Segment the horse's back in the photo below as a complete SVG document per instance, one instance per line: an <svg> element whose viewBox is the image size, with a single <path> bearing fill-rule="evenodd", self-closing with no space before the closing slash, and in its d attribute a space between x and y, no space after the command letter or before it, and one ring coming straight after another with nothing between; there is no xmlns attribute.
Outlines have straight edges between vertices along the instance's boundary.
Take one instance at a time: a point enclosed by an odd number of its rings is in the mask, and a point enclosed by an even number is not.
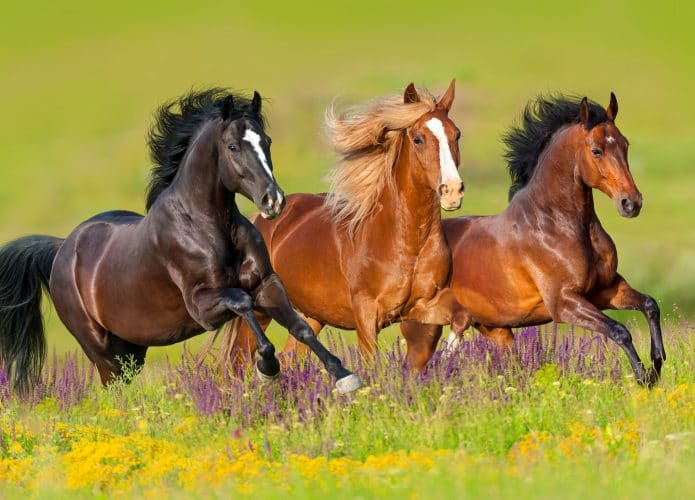
<svg viewBox="0 0 695 500"><path fill-rule="evenodd" d="M135 212L124 210L114 210L100 213L83 222L77 229L82 226L94 222L109 222L115 224L129 224L136 223L142 220L144 217L143 215Z"/></svg>

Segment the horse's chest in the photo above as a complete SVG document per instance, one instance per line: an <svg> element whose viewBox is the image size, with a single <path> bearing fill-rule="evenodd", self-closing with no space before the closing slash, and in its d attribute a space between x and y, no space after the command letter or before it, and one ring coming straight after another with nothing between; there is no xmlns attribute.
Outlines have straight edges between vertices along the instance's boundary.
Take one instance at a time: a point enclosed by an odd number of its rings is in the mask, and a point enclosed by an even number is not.
<svg viewBox="0 0 695 500"><path fill-rule="evenodd" d="M417 300L432 298L439 290L445 286L450 264L447 253L443 253L441 259L436 259L431 253L425 258L421 255L413 258L406 263L401 263L400 272L395 274L393 279L380 295L380 304L386 321L392 321L403 315Z"/></svg>

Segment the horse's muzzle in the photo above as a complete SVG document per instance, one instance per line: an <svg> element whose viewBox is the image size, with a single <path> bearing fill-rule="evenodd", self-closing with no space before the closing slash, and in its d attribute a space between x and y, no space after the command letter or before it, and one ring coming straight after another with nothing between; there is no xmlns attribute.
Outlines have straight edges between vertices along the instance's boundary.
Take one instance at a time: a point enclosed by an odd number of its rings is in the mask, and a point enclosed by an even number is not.
<svg viewBox="0 0 695 500"><path fill-rule="evenodd" d="M624 195L615 200L615 204L620 215L627 218L633 218L638 216L641 210L643 201L641 194L636 195L638 196L632 196Z"/></svg>
<svg viewBox="0 0 695 500"><path fill-rule="evenodd" d="M261 216L266 219L272 219L280 215L285 205L285 199L283 191L278 186L269 186L261 201L261 203L259 207Z"/></svg>
<svg viewBox="0 0 695 500"><path fill-rule="evenodd" d="M465 190L463 182L459 179L453 179L442 183L439 187L439 191L441 208L448 211L451 210L456 210L460 208L462 203L462 198Z"/></svg>

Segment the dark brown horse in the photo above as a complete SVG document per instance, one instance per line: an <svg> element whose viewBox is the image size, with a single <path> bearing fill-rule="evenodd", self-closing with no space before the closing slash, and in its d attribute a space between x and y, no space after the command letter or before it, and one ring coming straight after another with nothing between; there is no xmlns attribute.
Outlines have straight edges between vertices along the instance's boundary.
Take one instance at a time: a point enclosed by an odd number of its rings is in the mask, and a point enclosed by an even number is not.
<svg viewBox="0 0 695 500"><path fill-rule="evenodd" d="M191 94L160 109L158 121L149 138L156 167L148 196L148 216L118 210L97 215L77 227L65 240L47 236L32 236L13 241L0 250L0 362L8 369L16 387L22 392L37 378L44 358L45 342L40 307L42 285L48 289L59 316L97 367L104 385L122 372L122 363L130 358L139 366L143 364L148 346L169 345L217 328L235 316L243 317L250 325L259 347L258 372L269 378L280 372L274 349L255 319L254 309L277 320L318 355L329 373L338 379L337 388L344 392L357 389L362 383L319 343L308 325L293 311L278 276L273 272L264 243L254 226L239 213L234 197L237 192L254 201L264 217L277 217L283 208L284 196L273 177L269 138L264 131L260 94L249 100L218 89Z"/></svg>
<svg viewBox="0 0 695 500"><path fill-rule="evenodd" d="M473 315L475 326L486 336L503 345L513 343L512 327L535 325L551 321L570 323L602 333L616 342L626 352L637 379L641 384L652 385L657 381L666 358L662 338L659 307L654 299L633 289L617 271L617 252L613 241L603 228L594 209L593 189L598 189L610 197L621 215L630 218L638 216L642 205L642 196L635 185L627 161L628 142L614 123L619 107L613 94L606 110L595 103L571 98L540 98L526 108L521 126L512 130L505 138L512 182L509 207L499 215L482 217L464 217L443 221L443 227L452 251L454 263L451 285L458 299ZM630 333L623 325L605 315L602 309L638 309L647 317L650 329L652 369L646 370L633 345ZM405 322L400 326L408 344L408 360L420 368L429 359L441 334L441 327Z"/></svg>
<svg viewBox="0 0 695 500"><path fill-rule="evenodd" d="M460 207L464 186L458 173L460 131L448 116L454 97L454 81L438 102L426 92L418 93L412 83L407 87L404 95L380 100L351 110L339 117L328 114L327 123L330 139L341 160L333 172L331 192L327 195L296 194L288 196L286 209L281 216L271 222L257 217L254 223L264 238L274 267L284 282L293 305L306 317L316 333L326 324L347 329L356 329L362 354L375 353L378 331L388 323L409 319L438 325L451 324L454 331L462 331L469 326L470 317L446 287L451 267L451 257L441 229L440 208L452 210ZM235 320L227 329L226 346L236 344L247 356L254 349L254 339L246 326ZM260 325L268 325L270 316L260 316Z"/></svg>

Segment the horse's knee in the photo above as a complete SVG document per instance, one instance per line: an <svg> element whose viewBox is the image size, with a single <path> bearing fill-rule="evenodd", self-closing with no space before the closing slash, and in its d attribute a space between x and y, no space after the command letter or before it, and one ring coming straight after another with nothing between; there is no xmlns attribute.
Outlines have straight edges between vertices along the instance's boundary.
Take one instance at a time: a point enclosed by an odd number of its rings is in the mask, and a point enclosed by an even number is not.
<svg viewBox="0 0 695 500"><path fill-rule="evenodd" d="M632 337L630 333L625 326L618 323L614 323L611 327L610 331L612 339L617 343L622 346L630 345L632 342Z"/></svg>
<svg viewBox="0 0 695 500"><path fill-rule="evenodd" d="M252 311L253 307L253 300L251 296L243 290L237 289L232 289L229 293L227 299L229 308L236 313L240 315L242 314L246 314Z"/></svg>
<svg viewBox="0 0 695 500"><path fill-rule="evenodd" d="M655 299L650 296L646 296L644 303L644 311L648 318L657 318L660 314L660 309Z"/></svg>

